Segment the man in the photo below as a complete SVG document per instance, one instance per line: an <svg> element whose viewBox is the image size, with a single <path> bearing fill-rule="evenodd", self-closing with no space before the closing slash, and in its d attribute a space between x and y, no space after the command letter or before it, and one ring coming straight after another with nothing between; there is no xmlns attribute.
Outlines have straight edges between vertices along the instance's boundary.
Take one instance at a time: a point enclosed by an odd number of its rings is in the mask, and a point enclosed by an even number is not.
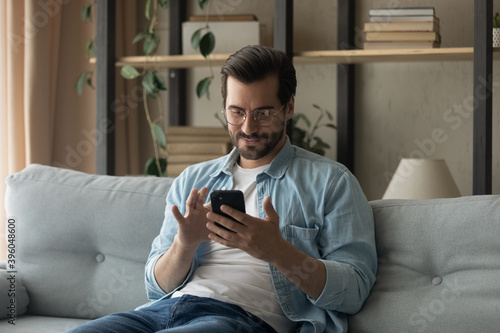
<svg viewBox="0 0 500 333"><path fill-rule="evenodd" d="M329 332L347 331L346 314L358 312L375 281L376 259L372 211L357 181L344 166L291 145L286 134L286 122L293 117L296 85L295 69L285 53L261 46L248 46L233 54L222 68L223 113L228 125L228 131L235 149L226 157L189 167L174 182L168 194L165 218L160 234L154 241L146 266L145 280L149 298L154 301L135 311L112 315L92 322L91 327L113 328L118 332ZM244 192L247 214L223 205L222 210L238 222L213 213L207 199L210 191L236 188Z"/></svg>

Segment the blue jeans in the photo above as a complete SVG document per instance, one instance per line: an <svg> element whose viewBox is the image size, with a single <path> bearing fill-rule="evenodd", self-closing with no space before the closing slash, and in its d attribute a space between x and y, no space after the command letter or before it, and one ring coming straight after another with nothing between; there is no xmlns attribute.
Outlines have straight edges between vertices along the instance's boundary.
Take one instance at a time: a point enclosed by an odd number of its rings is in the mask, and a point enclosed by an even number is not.
<svg viewBox="0 0 500 333"><path fill-rule="evenodd" d="M164 299L156 302L150 306L136 310L112 314L92 321L72 329L67 333L81 333L86 332L93 333L170 332L184 333L189 332L218 333L226 333L276 332L270 325L236 305L212 299L188 295L184 295L180 298Z"/></svg>

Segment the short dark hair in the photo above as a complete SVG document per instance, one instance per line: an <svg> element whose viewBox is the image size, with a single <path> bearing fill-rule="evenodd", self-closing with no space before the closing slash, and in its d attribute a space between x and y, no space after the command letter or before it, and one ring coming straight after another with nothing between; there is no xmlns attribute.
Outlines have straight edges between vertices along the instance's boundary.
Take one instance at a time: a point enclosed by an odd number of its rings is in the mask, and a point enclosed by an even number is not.
<svg viewBox="0 0 500 333"><path fill-rule="evenodd" d="M243 48L231 55L226 61L221 69L222 79L222 86L221 90L223 101L223 108L226 104L227 92L227 78L230 76L243 83L248 84L264 79L270 75L278 75L279 85L278 94L281 104L286 104L290 99L293 94L295 94L297 82L295 69L291 60L285 53L268 47L257 45L251 45Z"/></svg>

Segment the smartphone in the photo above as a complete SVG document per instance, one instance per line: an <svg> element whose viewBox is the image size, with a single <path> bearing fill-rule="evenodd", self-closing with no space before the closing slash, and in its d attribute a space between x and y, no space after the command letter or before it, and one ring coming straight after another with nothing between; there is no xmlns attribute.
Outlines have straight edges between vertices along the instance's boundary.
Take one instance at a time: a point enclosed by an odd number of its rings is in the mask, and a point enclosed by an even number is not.
<svg viewBox="0 0 500 333"><path fill-rule="evenodd" d="M221 205L227 205L244 213L245 213L245 204L244 197L242 192L238 190L216 190L211 193L211 204L213 212L220 215L227 217L235 221L235 219L228 215L224 213L220 210ZM218 225L222 227L220 224L216 223Z"/></svg>

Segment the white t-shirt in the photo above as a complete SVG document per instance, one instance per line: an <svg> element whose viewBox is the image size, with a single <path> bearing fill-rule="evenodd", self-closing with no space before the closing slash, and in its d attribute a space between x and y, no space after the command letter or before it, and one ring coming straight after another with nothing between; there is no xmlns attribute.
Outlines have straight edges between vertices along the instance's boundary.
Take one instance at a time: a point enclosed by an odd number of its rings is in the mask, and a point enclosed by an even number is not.
<svg viewBox="0 0 500 333"><path fill-rule="evenodd" d="M174 293L172 297L179 297L184 294L189 294L201 297L207 297L238 305L267 322L278 332L290 332L294 331L296 324L284 315L277 299L271 280L270 272L267 263L257 259L238 249L226 247L212 240L201 244L199 249L200 265L194 273L192 277L182 289ZM268 165L252 169L243 169L236 163L233 169L234 183L233 189L242 191L245 198L245 207L246 213L252 216L258 216L256 185L256 176L265 169Z"/></svg>

